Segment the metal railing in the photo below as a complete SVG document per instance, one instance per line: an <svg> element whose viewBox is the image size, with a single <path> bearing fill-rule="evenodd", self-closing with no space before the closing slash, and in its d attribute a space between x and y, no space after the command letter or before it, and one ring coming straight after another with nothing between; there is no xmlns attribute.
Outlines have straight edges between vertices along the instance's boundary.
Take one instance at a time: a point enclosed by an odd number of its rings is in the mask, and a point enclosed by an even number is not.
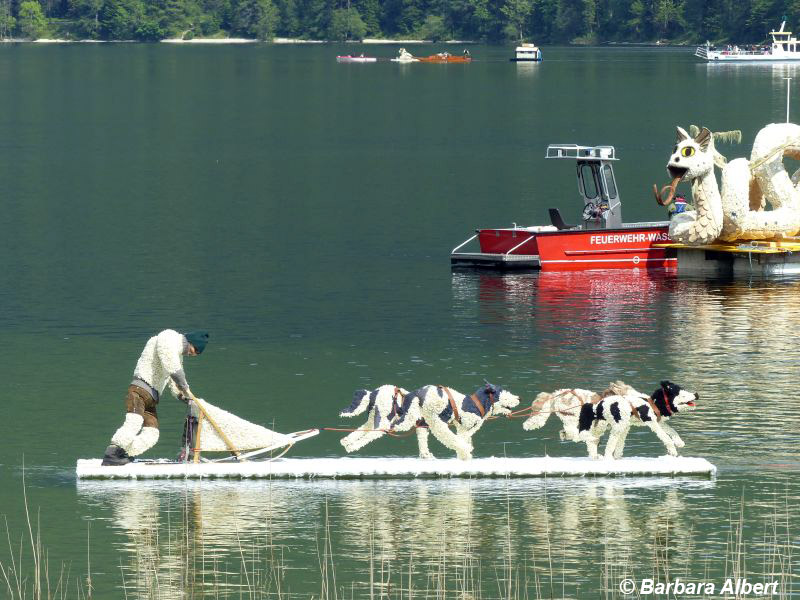
<svg viewBox="0 0 800 600"><path fill-rule="evenodd" d="M478 237L478 236L477 232L476 234L460 244L451 251L451 255L455 254L458 250L471 241Z"/></svg>
<svg viewBox="0 0 800 600"><path fill-rule="evenodd" d="M521 242L509 250L503 253L497 253L506 256L510 256L513 252L528 242L535 238L535 235L531 235L525 239ZM451 252L451 256L457 255L459 249L460 249L468 243L475 239L478 235L477 233L454 248Z"/></svg>
<svg viewBox="0 0 800 600"><path fill-rule="evenodd" d="M588 160L617 160L615 154L615 148L612 146L582 146L574 144L551 144L547 146L546 159L566 158Z"/></svg>

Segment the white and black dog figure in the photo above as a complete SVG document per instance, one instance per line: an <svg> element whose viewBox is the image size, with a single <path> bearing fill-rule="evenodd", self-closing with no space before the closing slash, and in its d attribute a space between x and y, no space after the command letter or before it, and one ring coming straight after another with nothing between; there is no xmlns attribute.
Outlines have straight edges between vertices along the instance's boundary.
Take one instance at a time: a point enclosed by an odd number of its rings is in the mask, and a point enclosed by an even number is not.
<svg viewBox="0 0 800 600"><path fill-rule="evenodd" d="M519 403L519 398L500 387L487 383L468 396L446 387L433 385L424 386L407 395L400 412L402 417L395 423L395 431L406 431L417 425L427 424L427 428L421 426L417 428L417 434L421 458L434 458L427 445L428 432L433 434L436 439L447 447L455 451L458 458L465 460L471 459L473 449L472 438L489 416L508 415ZM454 426L455 432L450 429L450 425Z"/></svg>
<svg viewBox="0 0 800 600"><path fill-rule="evenodd" d="M582 436L579 430L579 419L583 407L597 404L605 397L615 395L640 394L631 387L620 381L609 383L609 388L598 394L592 391L578 388L559 389L551 393L542 392L537 395L531 406L531 414L522 425L525 430L535 430L544 426L551 415L555 415L562 421L562 430L558 433L561 441L585 442L590 456L596 457L600 438L592 436L590 431L585 432Z"/></svg>
<svg viewBox="0 0 800 600"><path fill-rule="evenodd" d="M618 459L622 457L626 438L632 426L645 426L651 429L665 446L669 455L678 456L678 448L684 447L684 442L673 428L665 422L672 416L681 412L693 411L699 398L697 393L690 392L669 381L662 381L659 388L650 396L636 393L608 396L594 404L584 404L581 408L578 427L580 436L588 445L591 458L598 458L596 441L601 437L607 428L612 429L603 454L606 459Z"/></svg>
<svg viewBox="0 0 800 600"><path fill-rule="evenodd" d="M383 436L393 428L394 423L399 417L399 411L402 405L404 397L409 394L407 390L391 385L384 385L372 391L364 390L357 390L354 394L353 400L349 408L339 414L343 417L352 417L368 412L367 422L343 438L340 442L348 453L354 452L371 442Z"/></svg>

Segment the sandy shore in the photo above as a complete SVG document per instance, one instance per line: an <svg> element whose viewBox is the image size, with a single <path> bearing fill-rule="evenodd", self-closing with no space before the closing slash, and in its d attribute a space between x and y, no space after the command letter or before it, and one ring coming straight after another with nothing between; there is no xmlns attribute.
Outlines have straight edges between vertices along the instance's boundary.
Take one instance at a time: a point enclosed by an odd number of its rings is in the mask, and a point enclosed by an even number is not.
<svg viewBox="0 0 800 600"><path fill-rule="evenodd" d="M194 38L190 39L168 38L159 41L163 43L178 44L245 44L260 43L258 39L240 38ZM0 40L4 42L30 42L43 44L54 43L116 43L127 42L132 43L136 40L75 40L52 38L42 38L34 40L12 38ZM383 45L401 45L430 44L434 42L428 40L403 39L399 40L370 38L366 38L360 41L352 41L347 43L358 44ZM278 37L273 39L271 43L278 44L323 44L330 42L326 40L310 40L294 38L286 38ZM443 44L453 44L457 45L474 44L478 42L467 40L448 40L436 43Z"/></svg>
<svg viewBox="0 0 800 600"><path fill-rule="evenodd" d="M260 41L256 39L240 38L194 38L190 39L170 38L168 39L159 40L163 43L180 44L240 44L257 43Z"/></svg>
<svg viewBox="0 0 800 600"><path fill-rule="evenodd" d="M308 40L296 38L283 38L277 37L272 40L272 43L277 44L320 44L329 43L325 40Z"/></svg>
<svg viewBox="0 0 800 600"><path fill-rule="evenodd" d="M388 39L366 38L359 43L368 44L430 44L434 42L430 40L420 40L410 39L398 40ZM465 40L448 40L444 41L435 42L441 44L475 44L479 42Z"/></svg>

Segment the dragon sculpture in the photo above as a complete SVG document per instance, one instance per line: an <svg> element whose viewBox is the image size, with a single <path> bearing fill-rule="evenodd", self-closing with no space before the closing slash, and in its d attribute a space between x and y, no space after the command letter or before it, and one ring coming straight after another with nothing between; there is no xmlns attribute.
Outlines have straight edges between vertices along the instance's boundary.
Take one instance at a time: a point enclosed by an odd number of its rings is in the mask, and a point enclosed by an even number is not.
<svg viewBox="0 0 800 600"><path fill-rule="evenodd" d="M750 159L740 158L728 162L714 147L714 134L705 127L693 138L683 128L677 127L677 142L666 168L673 180L660 190L654 185L656 200L664 206L671 204L677 185L682 181L691 181L694 209L675 215L670 222L669 233L671 240L690 245L703 245L721 241L777 239L794 236L800 231L800 169L791 178L783 164L784 156L800 160L800 126L788 123L766 125L756 136ZM715 165L721 169L721 193L714 171Z"/></svg>

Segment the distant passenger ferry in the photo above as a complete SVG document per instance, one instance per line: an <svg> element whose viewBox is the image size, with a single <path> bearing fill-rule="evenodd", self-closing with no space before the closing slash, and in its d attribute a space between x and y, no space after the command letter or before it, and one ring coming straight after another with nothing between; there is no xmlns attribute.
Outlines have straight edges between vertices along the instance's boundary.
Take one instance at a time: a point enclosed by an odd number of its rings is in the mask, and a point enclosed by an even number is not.
<svg viewBox="0 0 800 600"><path fill-rule="evenodd" d="M800 61L800 48L798 48L799 41L794 37L790 31L785 31L785 21L783 21L779 30L770 32L773 40L770 47L760 47L755 49L746 47L730 46L723 50L712 48L709 42L696 49L695 56L709 62L753 62L786 61Z"/></svg>

